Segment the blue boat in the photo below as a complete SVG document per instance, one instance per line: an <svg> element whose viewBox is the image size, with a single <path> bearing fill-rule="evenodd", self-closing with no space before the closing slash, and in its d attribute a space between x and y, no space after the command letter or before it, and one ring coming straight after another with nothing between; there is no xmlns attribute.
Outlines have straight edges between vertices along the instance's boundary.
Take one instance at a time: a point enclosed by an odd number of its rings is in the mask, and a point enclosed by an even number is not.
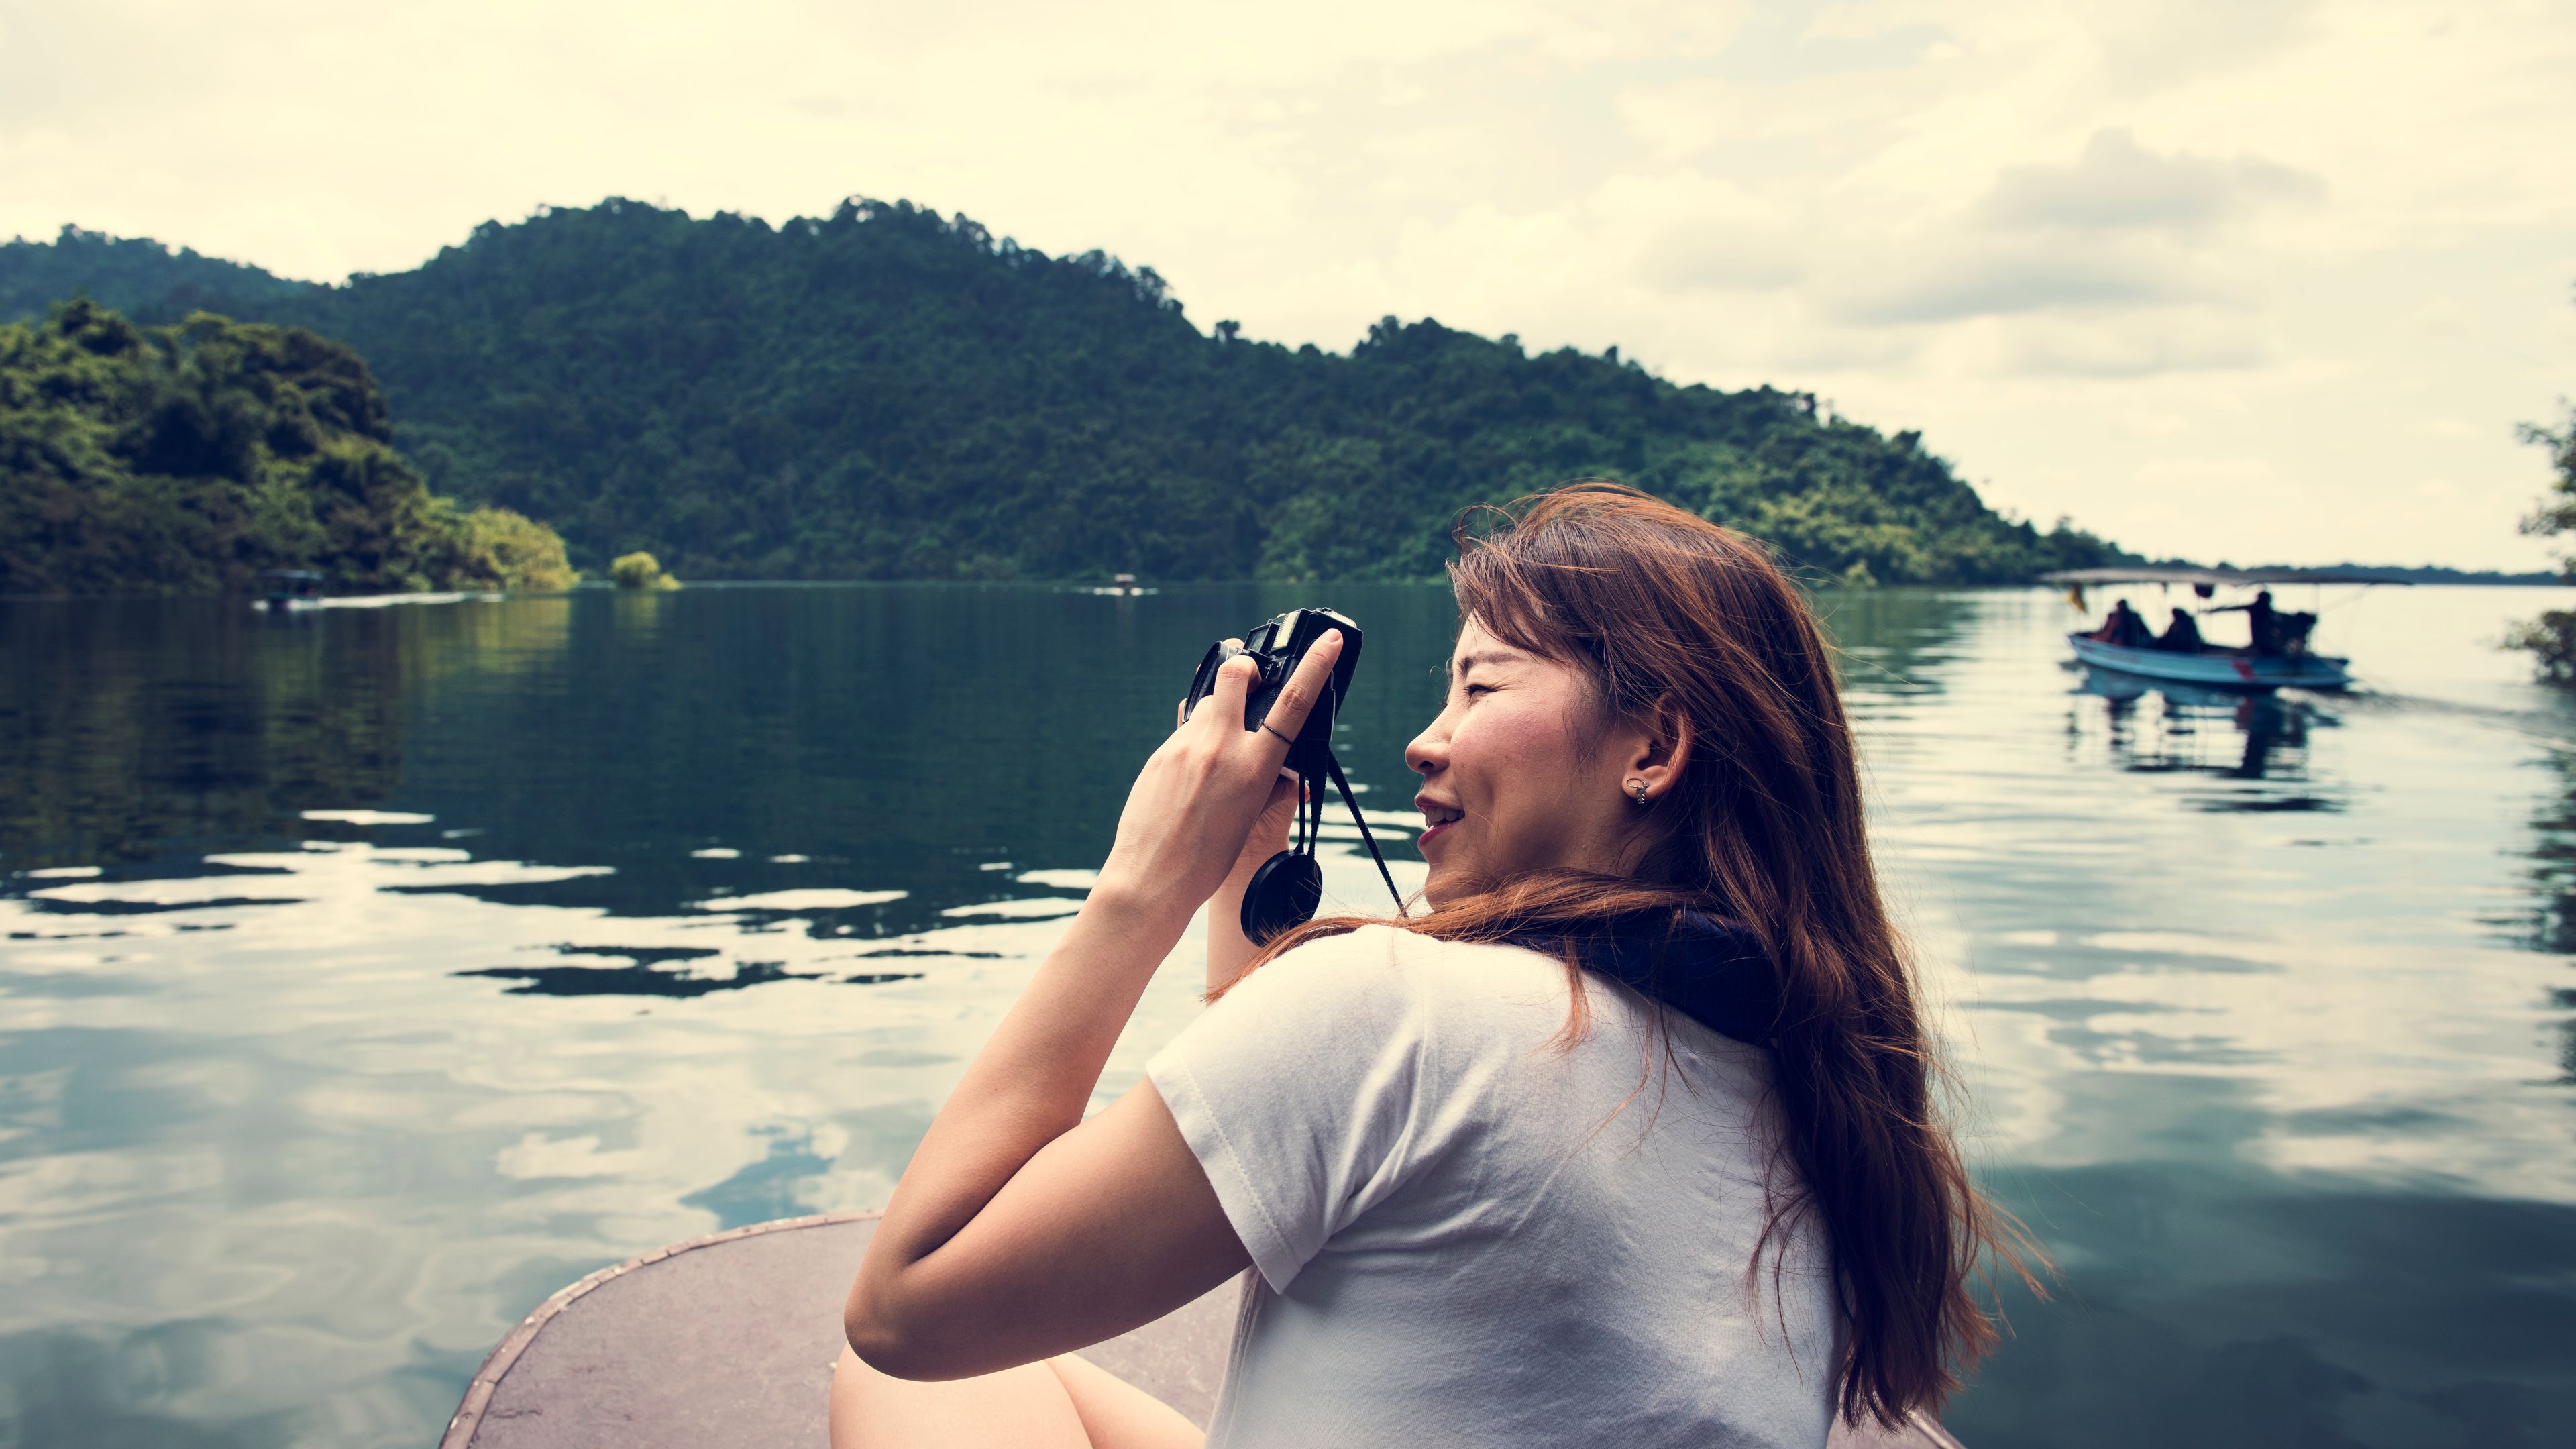
<svg viewBox="0 0 2576 1449"><path fill-rule="evenodd" d="M2315 690L2342 690L2352 683L2349 657L2317 653L2308 648L2315 613L2267 610L2270 586L2302 584L2368 587L2410 584L2406 578L2367 569L2232 569L2138 566L2059 571L2042 576L2046 582L2067 588L2070 601L2089 614L2084 595L2088 587L2136 584L2189 587L2197 600L2209 601L2226 589L2260 591L2260 603L2233 603L2183 611L2192 614L2248 612L2255 636L2246 645L2219 645L2197 640L2181 645L2161 645L2151 637L2114 638L2110 622L2066 635L2076 659L2090 667L2150 680L2224 691L2264 692L2287 687Z"/></svg>

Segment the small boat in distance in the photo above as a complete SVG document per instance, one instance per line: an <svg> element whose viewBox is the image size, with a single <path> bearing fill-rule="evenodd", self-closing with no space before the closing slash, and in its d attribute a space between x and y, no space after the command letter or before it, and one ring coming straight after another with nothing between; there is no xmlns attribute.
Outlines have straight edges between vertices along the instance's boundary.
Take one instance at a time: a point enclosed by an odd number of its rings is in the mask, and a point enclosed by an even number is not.
<svg viewBox="0 0 2576 1449"><path fill-rule="evenodd" d="M250 605L257 612L298 612L328 609L374 609L397 606L447 604L469 601L500 601L507 596L501 592L477 591L415 592L362 595L325 596L321 590L327 576L315 571L282 569L265 572L265 592Z"/></svg>
<svg viewBox="0 0 2576 1449"><path fill-rule="evenodd" d="M2350 658L2312 652L2309 645L2317 614L2274 609L2269 588L2289 584L2368 586L2411 583L2403 577L2366 569L2241 569L2139 566L2068 570L2043 575L2044 581L2067 588L2070 602L2090 614L2083 597L2086 587L2154 583L2164 590L2187 585L2198 600L2214 599L2220 589L2255 590L2252 601L2177 611L2185 616L2159 634L2121 598L2100 626L2067 634L2076 658L2087 666L2146 679L2231 691L2266 691L2286 687L2336 691L2350 686ZM2200 636L2197 615L2240 611L2248 616L2249 641L2242 645L2213 644Z"/></svg>
<svg viewBox="0 0 2576 1449"><path fill-rule="evenodd" d="M266 591L258 607L273 611L321 608L325 602L320 590L325 576L315 571L294 569L275 569L265 573Z"/></svg>

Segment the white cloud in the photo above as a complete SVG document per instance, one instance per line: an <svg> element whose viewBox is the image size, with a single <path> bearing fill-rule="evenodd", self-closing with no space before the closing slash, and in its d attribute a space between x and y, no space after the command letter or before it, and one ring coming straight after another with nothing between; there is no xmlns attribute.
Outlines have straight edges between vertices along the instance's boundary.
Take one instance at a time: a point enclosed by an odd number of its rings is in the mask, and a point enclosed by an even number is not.
<svg viewBox="0 0 2576 1449"><path fill-rule="evenodd" d="M786 219L858 193L937 204L1049 251L1103 247L1164 274L1201 324L1234 317L1253 335L1344 348L1384 313L1641 357L1680 380L1811 388L1885 428L1918 427L1996 502L2040 518L2067 512L2152 552L2525 564L2542 552L2512 529L2546 472L2509 430L2576 390L2575 183L2558 144L2576 71L2576 12L2548 0L2324 6L2296 0L1731 0L1717 4L1497 0L1315 4L1279 14L1190 5L937 7L752 0L717 11L656 1L391 3L0 0L0 232L48 236L64 221L184 243L305 277L411 267L482 220L617 194ZM2134 497L2142 465L2254 458L2271 470L2225 507L2196 512Z"/></svg>
<svg viewBox="0 0 2576 1449"><path fill-rule="evenodd" d="M2234 308L2206 307L2160 309L2149 314L2098 318L2016 318L2002 337L2002 366L2017 374L2123 380L2170 372L2255 369L2271 359L2274 350L2267 339Z"/></svg>
<svg viewBox="0 0 2576 1449"><path fill-rule="evenodd" d="M2160 156L2143 149L2127 130L2107 129L2095 133L2077 162L2068 166L2018 166L2005 169L1979 209L1983 220L2000 228L2065 228L2074 230L2167 229L2192 232L2237 219L2270 202L2313 199L2324 189L2314 176L2250 156L2223 162L2188 156Z"/></svg>
<svg viewBox="0 0 2576 1449"><path fill-rule="evenodd" d="M1943 239L1935 256L1893 259L1893 274L1854 275L1854 293L1828 303L1836 320L1864 324L1931 323L2047 311L2083 311L2198 299L2198 290L2184 276L2177 260L2145 248L2050 246Z"/></svg>

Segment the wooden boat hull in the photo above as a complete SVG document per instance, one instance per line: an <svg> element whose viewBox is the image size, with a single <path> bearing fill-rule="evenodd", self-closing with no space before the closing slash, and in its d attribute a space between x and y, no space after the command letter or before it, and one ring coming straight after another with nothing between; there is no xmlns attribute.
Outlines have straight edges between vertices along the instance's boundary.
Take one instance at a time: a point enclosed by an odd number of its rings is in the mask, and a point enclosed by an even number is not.
<svg viewBox="0 0 2576 1449"><path fill-rule="evenodd" d="M477 1372L440 1443L449 1449L827 1449L828 1382L842 1348L840 1305L879 1215L844 1213L761 1224L676 1244L600 1271L556 1293L512 1329ZM1233 1282L1151 1324L1081 1352L1091 1360L1148 1390L1203 1427L1210 1419L1230 1349L1239 1288ZM1919 1418L1899 1430L1834 1428L1831 1449L1961 1449L1938 1425Z"/></svg>
<svg viewBox="0 0 2576 1449"><path fill-rule="evenodd" d="M2253 656L2219 651L2192 653L2111 645L2082 633L2070 633L2067 638L2078 660L2090 666L2154 680L2168 680L2217 690L2258 691L2289 687L2326 690L2344 689L2350 685L2348 658L2320 655Z"/></svg>

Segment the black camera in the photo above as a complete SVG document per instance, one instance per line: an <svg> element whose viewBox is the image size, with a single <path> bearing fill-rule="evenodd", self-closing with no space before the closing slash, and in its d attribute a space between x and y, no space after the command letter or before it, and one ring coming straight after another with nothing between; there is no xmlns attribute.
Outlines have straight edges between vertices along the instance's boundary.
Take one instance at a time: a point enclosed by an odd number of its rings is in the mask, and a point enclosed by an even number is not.
<svg viewBox="0 0 2576 1449"><path fill-rule="evenodd" d="M1246 891L1241 918L1245 936L1259 946L1283 931L1312 918L1321 897L1321 871L1314 858L1323 809L1323 786L1328 779L1339 791L1401 912L1404 904L1330 747L1340 706L1347 697L1361 652L1362 632L1354 621L1328 608L1306 608L1283 613L1248 632L1240 649L1221 641L1210 648L1197 670L1184 705L1184 719L1213 691L1219 667L1237 656L1252 658L1261 672L1247 695L1245 729L1260 729L1305 654L1329 632L1343 635L1342 649L1326 687L1291 744L1285 764L1302 779L1300 827L1290 849L1275 855L1261 867Z"/></svg>
<svg viewBox="0 0 2576 1449"><path fill-rule="evenodd" d="M1248 632L1240 649L1222 641L1210 647L1192 682L1185 707L1185 718L1213 690L1218 669L1233 657L1250 657L1260 669L1259 679L1247 696L1246 729L1257 729L1263 724L1284 686L1308 651L1329 632L1343 634L1342 652L1336 662L1326 700L1320 700L1292 745L1288 766L1305 774L1304 764L1321 753L1329 753L1330 735L1339 702L1346 697L1360 655L1363 637L1357 624L1331 609L1314 608L1289 611Z"/></svg>

